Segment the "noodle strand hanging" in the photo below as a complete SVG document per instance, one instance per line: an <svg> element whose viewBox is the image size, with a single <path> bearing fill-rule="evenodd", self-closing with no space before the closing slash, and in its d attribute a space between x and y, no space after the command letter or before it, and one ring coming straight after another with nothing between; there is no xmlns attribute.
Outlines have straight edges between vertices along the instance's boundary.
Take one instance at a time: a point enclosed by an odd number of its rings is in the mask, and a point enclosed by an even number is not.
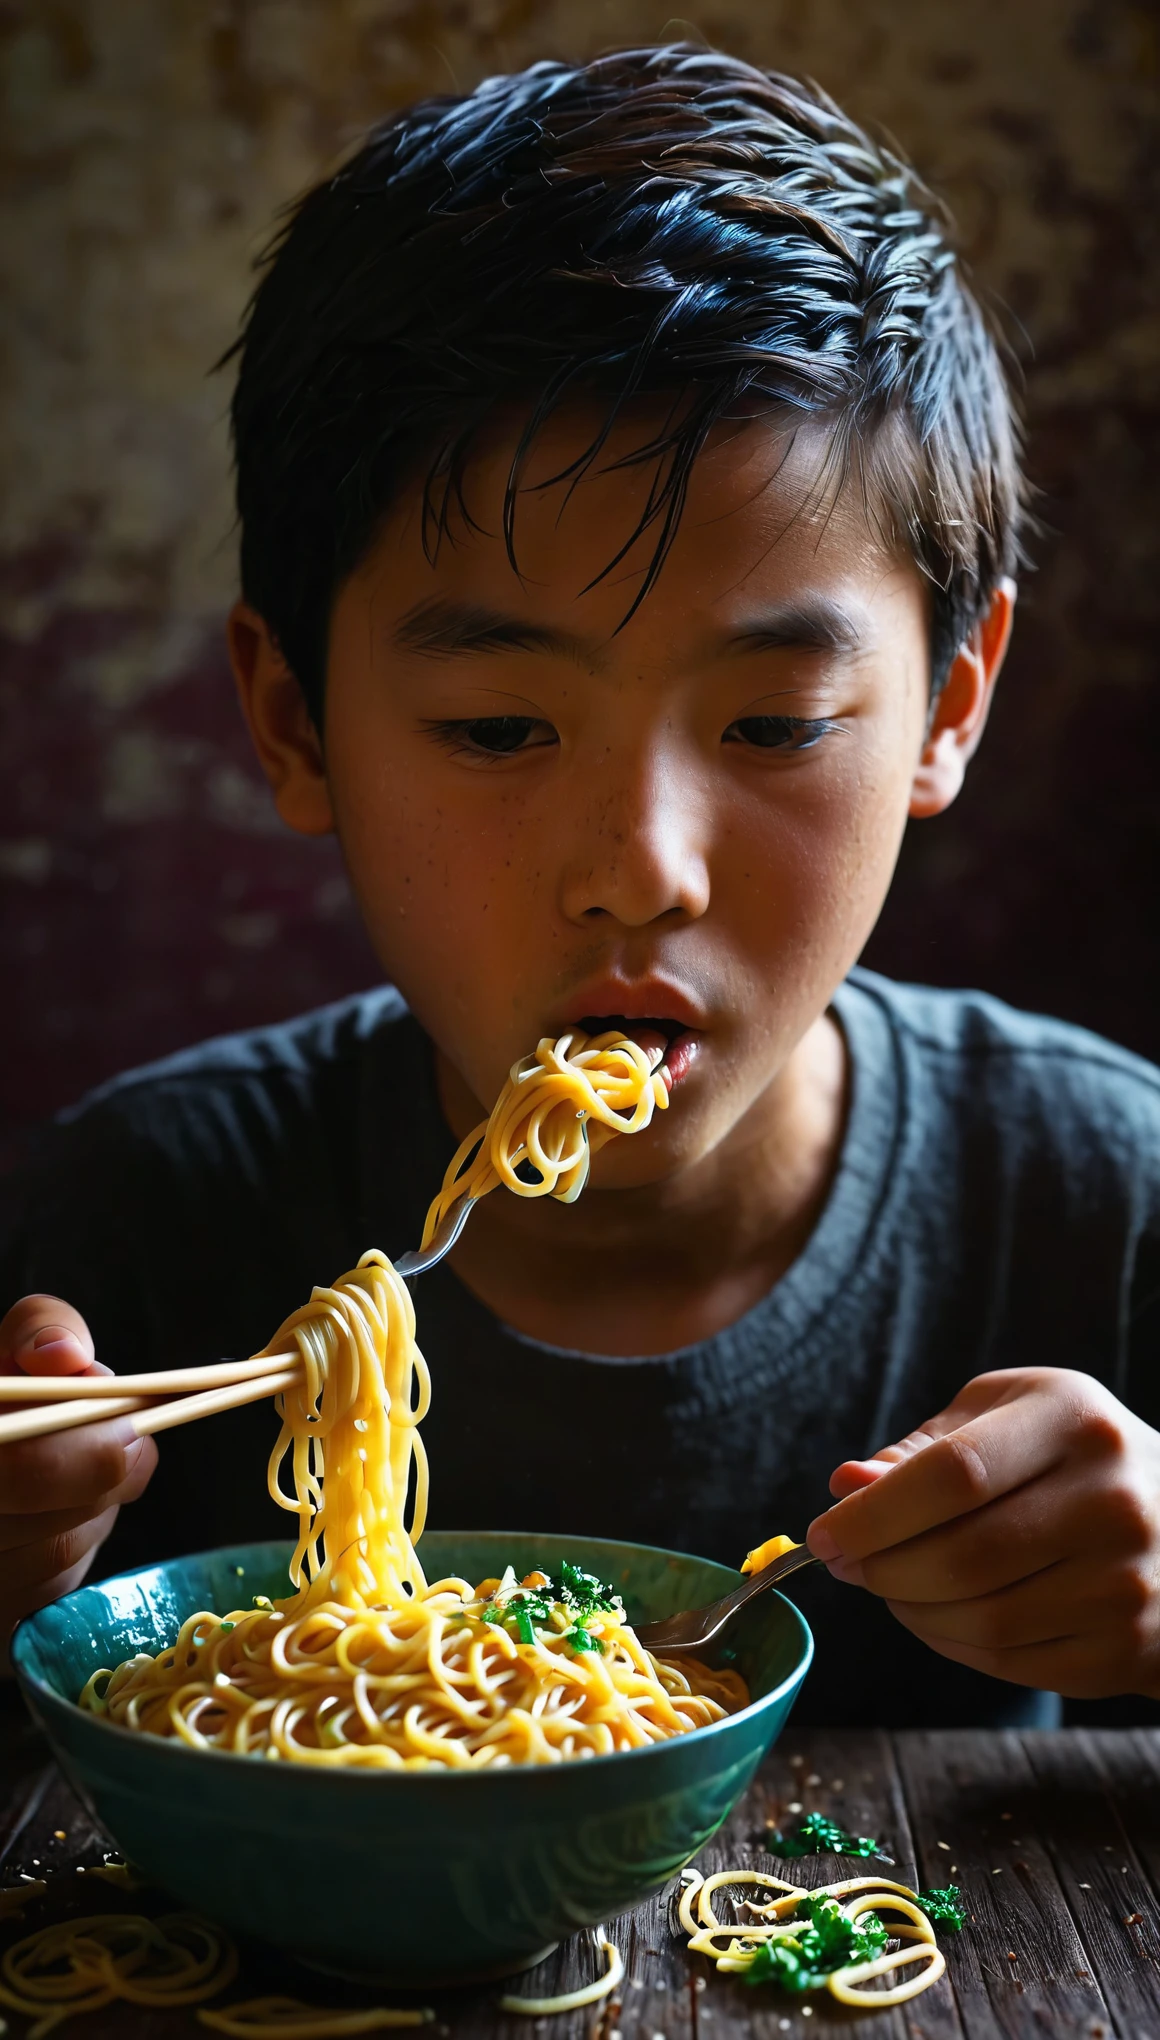
<svg viewBox="0 0 1160 2040"><path fill-rule="evenodd" d="M427 1466L418 1429L430 1402L430 1375L417 1345L412 1298L386 1256L375 1250L288 1318L265 1351L299 1350L302 1379L276 1399L282 1426L270 1459L270 1495L298 1519L289 1597L220 1616L202 1611L189 1616L171 1648L92 1675L80 1704L127 1728L179 1739L192 1747L327 1766L407 1768L549 1763L637 1747L698 1727L747 1702L739 1676L687 1662L683 1670L653 1659L638 1641L613 1590L575 1567L471 1583L455 1577L427 1583L415 1548L427 1516ZM476 1197L501 1182L520 1194L575 1198L586 1179L590 1153L618 1132L640 1131L668 1097L657 1059L619 1036L542 1041L534 1057L515 1067L489 1122L460 1147L428 1216L425 1239L464 1190ZM537 1175L531 1183L517 1172L525 1162Z"/></svg>

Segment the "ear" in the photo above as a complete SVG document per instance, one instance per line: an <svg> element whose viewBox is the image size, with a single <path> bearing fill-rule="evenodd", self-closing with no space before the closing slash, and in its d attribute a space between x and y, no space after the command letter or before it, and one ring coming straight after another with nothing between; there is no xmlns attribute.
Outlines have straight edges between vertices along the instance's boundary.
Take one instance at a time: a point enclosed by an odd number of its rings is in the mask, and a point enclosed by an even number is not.
<svg viewBox="0 0 1160 2040"><path fill-rule="evenodd" d="M983 735L995 687L1009 643L1016 596L1015 582L1006 578L997 586L988 612L957 653L937 701L912 786L909 814L917 819L933 816L947 809L961 790L967 767Z"/></svg>
<svg viewBox="0 0 1160 2040"><path fill-rule="evenodd" d="M303 694L263 616L243 602L237 602L229 615L227 630L230 659L244 715L257 756L273 790L276 808L283 822L299 833L315 836L333 832L334 820L319 737L309 714Z"/></svg>

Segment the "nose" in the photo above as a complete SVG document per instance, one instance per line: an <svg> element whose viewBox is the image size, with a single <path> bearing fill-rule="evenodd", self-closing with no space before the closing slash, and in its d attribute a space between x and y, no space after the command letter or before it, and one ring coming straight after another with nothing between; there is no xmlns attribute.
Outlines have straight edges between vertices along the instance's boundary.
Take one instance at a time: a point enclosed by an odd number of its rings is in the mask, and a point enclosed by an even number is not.
<svg viewBox="0 0 1160 2040"><path fill-rule="evenodd" d="M566 917L577 922L609 917L628 927L641 927L664 917L699 918L709 907L710 887L703 794L695 771L664 745L651 744L628 756L612 748L589 775L573 845L561 875L561 906Z"/></svg>

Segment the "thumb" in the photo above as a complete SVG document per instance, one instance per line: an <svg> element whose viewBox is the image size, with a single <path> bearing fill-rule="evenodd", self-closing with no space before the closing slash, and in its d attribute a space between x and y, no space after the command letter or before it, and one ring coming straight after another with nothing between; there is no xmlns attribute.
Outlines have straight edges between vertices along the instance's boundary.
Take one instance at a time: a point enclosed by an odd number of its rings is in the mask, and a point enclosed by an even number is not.
<svg viewBox="0 0 1160 2040"><path fill-rule="evenodd" d="M898 1441L883 1447L868 1460L843 1462L832 1475L829 1484L831 1494L840 1500L864 1489L895 1467L913 1458L932 1444L1020 1392L1026 1381L1026 1370L997 1370L969 1380L947 1406Z"/></svg>
<svg viewBox="0 0 1160 2040"><path fill-rule="evenodd" d="M885 1473L893 1462L884 1454L869 1460L843 1462L833 1473L829 1482L829 1490L836 1499L841 1500L871 1485Z"/></svg>
<svg viewBox="0 0 1160 2040"><path fill-rule="evenodd" d="M20 1373L63 1376L97 1370L93 1338L81 1314L60 1299L46 1294L31 1294L14 1305L0 1323L0 1374Z"/></svg>

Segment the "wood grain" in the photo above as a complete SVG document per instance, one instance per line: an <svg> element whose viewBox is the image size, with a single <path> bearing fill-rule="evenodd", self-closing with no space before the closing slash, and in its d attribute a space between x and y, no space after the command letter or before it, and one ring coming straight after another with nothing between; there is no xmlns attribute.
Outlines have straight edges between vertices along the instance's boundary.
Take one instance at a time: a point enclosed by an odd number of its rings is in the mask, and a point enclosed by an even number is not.
<svg viewBox="0 0 1160 2040"><path fill-rule="evenodd" d="M834 1733L792 1729L699 1863L706 1870L733 1864L764 1867L812 1886L878 1866L905 1883L962 1885L972 1914L966 1933L942 1937L949 1972L939 1985L907 2005L874 2013L847 2011L821 1993L804 2001L721 1977L703 1959L686 1956L671 1889L607 1927L625 1957L626 1975L614 1998L551 2021L499 2013L496 1987L437 1995L435 2040L743 2040L958 2040L1160 2040L1160 1733L1148 1731ZM50 1919L93 1910L166 1910L166 1895L149 1889L130 1896L87 1874L111 1848L52 1764L10 1688L0 1693L0 1884L12 1884L21 1872L51 1878L49 1896L0 1926L1 1946ZM895 1868L830 1857L781 1862L769 1852L773 1831L816 1809L891 1846ZM285 1990L311 2003L355 2006L375 2001L373 1993L341 1987L251 1946L231 1997ZM150 2012L120 2004L76 2023L76 2040L165 2040L204 2033L188 2011ZM508 1988L530 1996L569 1990L599 1974L595 1937L582 1933ZM23 2022L13 2013L9 2031L22 2039Z"/></svg>

